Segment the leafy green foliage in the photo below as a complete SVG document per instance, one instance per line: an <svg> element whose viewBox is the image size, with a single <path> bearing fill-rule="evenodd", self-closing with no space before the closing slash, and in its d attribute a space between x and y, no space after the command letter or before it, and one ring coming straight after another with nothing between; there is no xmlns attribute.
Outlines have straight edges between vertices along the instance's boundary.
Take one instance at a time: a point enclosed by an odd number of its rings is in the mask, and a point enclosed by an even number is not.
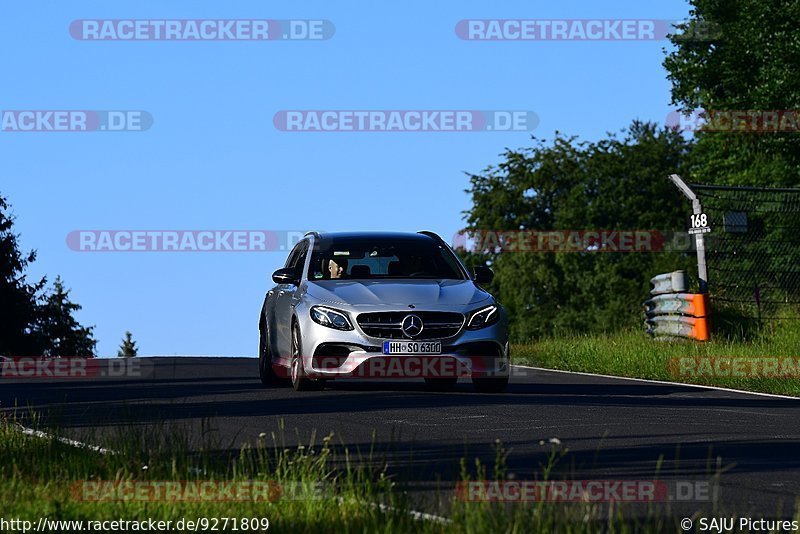
<svg viewBox="0 0 800 534"><path fill-rule="evenodd" d="M652 124L634 122L621 139L612 136L595 143L578 142L573 138L559 136L548 146L540 139L532 149L505 152L503 163L470 177L473 207L466 212L467 231L552 230L654 230L666 233L684 228L687 204L667 177L684 168L690 144L673 130L659 130ZM520 340L565 331L593 332L611 330L641 321L641 303L649 292L649 280L653 275L691 266L694 252L532 252L490 251L483 255L473 253L465 257L468 263L488 262L497 274L492 288L510 313L512 338Z"/></svg>
<svg viewBox="0 0 800 534"><path fill-rule="evenodd" d="M800 16L800 1L796 0L691 0L691 20L707 22L717 29L712 40L689 40L674 36L671 42L676 46L663 61L672 86L672 102L686 111L699 110L800 110L800 81L795 73L800 61L800 36L795 27L795 22ZM693 182L736 185L793 186L800 184L800 135L796 133L760 133L702 132L697 135L697 142L689 175Z"/></svg>

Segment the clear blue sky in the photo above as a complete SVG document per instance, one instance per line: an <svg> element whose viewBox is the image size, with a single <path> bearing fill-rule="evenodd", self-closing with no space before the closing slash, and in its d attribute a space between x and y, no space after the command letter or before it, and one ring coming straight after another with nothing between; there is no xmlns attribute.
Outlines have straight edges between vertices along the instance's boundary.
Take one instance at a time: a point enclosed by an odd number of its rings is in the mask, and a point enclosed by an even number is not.
<svg viewBox="0 0 800 534"><path fill-rule="evenodd" d="M669 110L669 87L661 63L666 42L468 42L455 37L455 23L467 18L640 19L684 19L690 10L684 0L595 2L590 0L477 2L292 2L151 0L1 2L0 41L4 54L0 109L147 110L155 120L147 132L107 133L0 133L0 191L12 204L23 249L38 249L38 260L30 270L32 276L61 274L82 309L79 320L94 326L100 355L114 354L125 330L132 331L144 354L256 355L257 317L272 271L283 264L286 252L248 253L83 253L70 250L64 241L69 231L83 229L435 230L448 240L463 226L462 213L469 205L465 172L475 172L498 162L502 150L530 145L529 133L285 133L272 127L273 114L285 109L421 109L534 110L541 120L534 134L551 140L555 130L593 140L623 128L636 118L664 123ZM72 40L68 31L71 20L88 19L197 18L329 19L337 29L332 40L312 42L97 42Z"/></svg>

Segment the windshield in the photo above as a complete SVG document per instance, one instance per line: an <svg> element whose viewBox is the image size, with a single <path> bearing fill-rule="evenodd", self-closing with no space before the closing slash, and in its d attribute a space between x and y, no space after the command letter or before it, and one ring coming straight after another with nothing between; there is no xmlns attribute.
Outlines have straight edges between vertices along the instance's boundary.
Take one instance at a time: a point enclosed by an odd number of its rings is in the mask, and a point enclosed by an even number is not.
<svg viewBox="0 0 800 534"><path fill-rule="evenodd" d="M308 275L308 280L357 279L389 279L410 278L433 279L465 279L455 257L447 248L433 240L416 238L378 238L340 238L326 239L316 244L311 260Z"/></svg>

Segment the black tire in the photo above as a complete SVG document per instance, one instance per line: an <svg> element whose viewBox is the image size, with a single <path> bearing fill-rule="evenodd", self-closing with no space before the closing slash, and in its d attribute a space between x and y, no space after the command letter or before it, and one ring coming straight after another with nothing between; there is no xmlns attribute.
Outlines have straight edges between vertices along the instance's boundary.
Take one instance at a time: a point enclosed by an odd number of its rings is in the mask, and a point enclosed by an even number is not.
<svg viewBox="0 0 800 534"><path fill-rule="evenodd" d="M290 373L292 387L296 391L309 391L322 389L324 386L324 382L320 380L313 380L305 376L304 364L301 357L302 353L302 344L299 327L293 323L292 330L291 356Z"/></svg>
<svg viewBox="0 0 800 534"><path fill-rule="evenodd" d="M500 393L506 390L509 380L508 375L503 377L479 378L473 378L472 381L475 390L480 393Z"/></svg>
<svg viewBox="0 0 800 534"><path fill-rule="evenodd" d="M263 385L268 386L277 386L286 384L286 380L279 377L275 372L272 365L272 355L269 344L266 337L267 334L262 327L259 331L259 355L258 362L260 379Z"/></svg>
<svg viewBox="0 0 800 534"><path fill-rule="evenodd" d="M424 378L427 388L434 391L449 391L453 390L458 380L458 377L440 378L432 378L426 377Z"/></svg>

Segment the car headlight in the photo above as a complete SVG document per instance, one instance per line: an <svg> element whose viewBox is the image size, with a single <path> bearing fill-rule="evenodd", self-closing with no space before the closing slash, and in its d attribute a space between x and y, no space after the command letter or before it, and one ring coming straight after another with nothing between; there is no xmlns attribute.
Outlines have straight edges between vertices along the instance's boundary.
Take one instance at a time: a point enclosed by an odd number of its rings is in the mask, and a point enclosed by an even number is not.
<svg viewBox="0 0 800 534"><path fill-rule="evenodd" d="M346 313L334 309L321 306L315 306L310 309L310 314L313 321L321 325L331 328L341 330L353 330L353 327Z"/></svg>
<svg viewBox="0 0 800 534"><path fill-rule="evenodd" d="M491 305L476 311L471 314L467 324L467 329L475 330L489 326L497 322L500 315L498 306L494 305Z"/></svg>

